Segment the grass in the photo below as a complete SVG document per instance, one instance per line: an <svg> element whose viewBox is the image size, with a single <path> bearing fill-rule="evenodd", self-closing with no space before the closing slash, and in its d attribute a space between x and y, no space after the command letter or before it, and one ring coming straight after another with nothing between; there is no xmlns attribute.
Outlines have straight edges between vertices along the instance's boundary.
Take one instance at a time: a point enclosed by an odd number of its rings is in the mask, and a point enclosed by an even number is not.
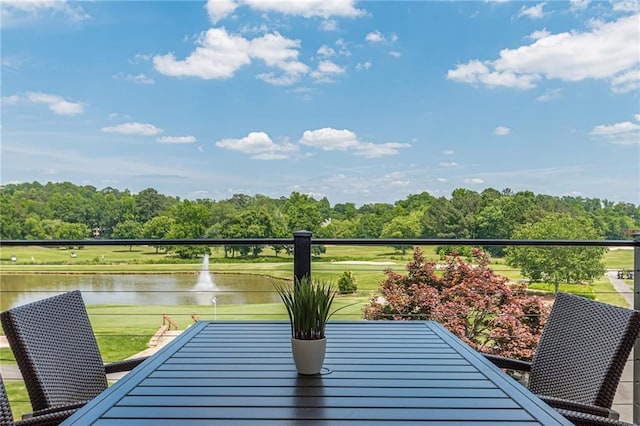
<svg viewBox="0 0 640 426"><path fill-rule="evenodd" d="M11 409L15 420L21 419L22 415L32 411L32 407L29 398L24 382L21 380L5 380L4 383L9 400Z"/></svg>

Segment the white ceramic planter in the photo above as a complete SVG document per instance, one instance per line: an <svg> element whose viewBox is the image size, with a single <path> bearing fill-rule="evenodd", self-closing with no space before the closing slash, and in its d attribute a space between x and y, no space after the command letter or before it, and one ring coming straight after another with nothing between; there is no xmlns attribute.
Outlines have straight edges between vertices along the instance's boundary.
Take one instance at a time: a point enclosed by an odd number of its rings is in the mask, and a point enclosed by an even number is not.
<svg viewBox="0 0 640 426"><path fill-rule="evenodd" d="M314 375L320 373L324 361L326 349L326 338L314 340L301 340L293 338L291 340L292 353L298 374L309 375Z"/></svg>

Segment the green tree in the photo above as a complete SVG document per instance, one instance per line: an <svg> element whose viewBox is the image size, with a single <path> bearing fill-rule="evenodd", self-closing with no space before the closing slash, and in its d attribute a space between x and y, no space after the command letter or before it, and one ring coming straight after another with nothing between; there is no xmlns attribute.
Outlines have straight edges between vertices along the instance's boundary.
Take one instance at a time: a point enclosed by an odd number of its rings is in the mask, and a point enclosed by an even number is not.
<svg viewBox="0 0 640 426"><path fill-rule="evenodd" d="M355 276L352 271L344 271L338 280L338 291L342 294L349 294L357 292L357 281Z"/></svg>
<svg viewBox="0 0 640 426"><path fill-rule="evenodd" d="M462 212L456 209L450 201L443 197L440 197L432 202L422 218L422 225L424 229L424 236L428 238L469 238L470 236L467 232L464 223L464 217Z"/></svg>
<svg viewBox="0 0 640 426"><path fill-rule="evenodd" d="M342 220L349 219L353 219L357 214L357 210L354 203L336 203L333 208L331 215L332 219L338 219Z"/></svg>
<svg viewBox="0 0 640 426"><path fill-rule="evenodd" d="M65 240L80 240L85 239L89 237L91 231L88 226L83 224L62 222L59 227L57 232L56 239Z"/></svg>
<svg viewBox="0 0 640 426"><path fill-rule="evenodd" d="M482 209L477 216L476 220L477 226L477 237L484 239L511 239L512 235L516 228L531 221L535 216L533 213L535 209L533 194L528 192L523 192L512 195L504 196L497 199ZM504 247L496 246L485 247L485 250L496 256L503 256L504 252Z"/></svg>
<svg viewBox="0 0 640 426"><path fill-rule="evenodd" d="M30 215L32 216L27 217L24 223L24 238L28 240L33 240L48 239L46 233L42 224L41 218L34 215Z"/></svg>
<svg viewBox="0 0 640 426"><path fill-rule="evenodd" d="M605 247L562 247L514 246L506 249L506 261L509 266L520 268L523 275L534 281L553 282L558 292L560 282L591 282L596 278L601 276L605 273L603 258L607 250ZM523 225L514 232L513 239L534 240L591 240L602 239L592 225L591 221L582 216L576 217L567 214L553 213L546 216L540 221Z"/></svg>
<svg viewBox="0 0 640 426"><path fill-rule="evenodd" d="M155 239L165 239L170 234L171 230L175 223L175 221L173 218L166 216L157 216L144 223L143 228L143 234L144 238ZM160 246L156 245L155 248L157 253L158 253Z"/></svg>
<svg viewBox="0 0 640 426"><path fill-rule="evenodd" d="M284 207L287 220L287 225L290 232L294 232L298 230L307 230L313 232L321 226L323 218L317 202L312 198L305 194L301 194L294 191L286 202Z"/></svg>
<svg viewBox="0 0 640 426"><path fill-rule="evenodd" d="M211 225L210 216L210 206L205 202L200 201L196 202L187 200L174 205L170 210L170 215L175 221L176 227L173 238L181 238L194 239L203 238L207 229Z"/></svg>
<svg viewBox="0 0 640 426"><path fill-rule="evenodd" d="M390 222L384 225L380 235L381 238L396 239L404 239L419 238L422 232L422 227L420 221L420 211L416 211L408 215L394 217ZM401 250L402 254L405 254L407 246L403 244L394 248Z"/></svg>
<svg viewBox="0 0 640 426"><path fill-rule="evenodd" d="M126 220L118 224L114 228L112 234L112 238L119 239L129 239L133 240L142 238L144 234L143 233L143 225L133 220ZM132 245L128 245L131 252L132 250Z"/></svg>
<svg viewBox="0 0 640 426"><path fill-rule="evenodd" d="M3 191L0 195L0 237L3 239L20 239L22 236L22 229L15 204L13 202L13 196Z"/></svg>
<svg viewBox="0 0 640 426"><path fill-rule="evenodd" d="M154 188L148 188L141 191L135 196L136 214L136 218L139 222L144 223L166 211L176 202L176 200L158 193Z"/></svg>
<svg viewBox="0 0 640 426"><path fill-rule="evenodd" d="M404 200L399 201L395 203L395 206L402 209L405 212L424 211L436 198L427 192L423 192L419 194L411 194Z"/></svg>
<svg viewBox="0 0 640 426"><path fill-rule="evenodd" d="M354 220L345 220L333 219L327 222L314 233L314 237L321 238L340 238L344 239L351 238L355 238L356 232L356 224Z"/></svg>

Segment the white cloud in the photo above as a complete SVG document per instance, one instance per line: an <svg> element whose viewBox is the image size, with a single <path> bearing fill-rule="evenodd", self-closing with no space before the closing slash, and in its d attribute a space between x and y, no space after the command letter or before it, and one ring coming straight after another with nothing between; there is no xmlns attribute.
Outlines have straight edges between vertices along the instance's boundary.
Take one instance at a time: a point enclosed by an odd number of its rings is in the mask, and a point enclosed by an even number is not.
<svg viewBox="0 0 640 426"><path fill-rule="evenodd" d="M330 128L323 128L311 131L305 131L299 142L303 145L309 146L321 149L325 151L351 151L356 155L368 158L372 158L390 155L397 155L400 148L409 148L411 144L391 142L379 144L361 141L355 133L346 129L341 130Z"/></svg>
<svg viewBox="0 0 640 426"><path fill-rule="evenodd" d="M621 1L612 1L612 6L614 11L629 12L640 12L640 1L636 0L625 0Z"/></svg>
<svg viewBox="0 0 640 426"><path fill-rule="evenodd" d="M299 53L297 49L300 47L300 40L287 39L278 33L271 33L252 40L250 46L249 52L251 56L262 60L269 66L278 68L284 72L287 76L297 76L308 72L308 66L298 61L298 57Z"/></svg>
<svg viewBox="0 0 640 426"><path fill-rule="evenodd" d="M582 10L587 8L590 2L590 0L570 0L570 5L572 10Z"/></svg>
<svg viewBox="0 0 640 426"><path fill-rule="evenodd" d="M175 144L179 144L194 143L196 142L196 138L194 136L188 135L190 136L165 136L156 138L156 142L160 143Z"/></svg>
<svg viewBox="0 0 640 426"><path fill-rule="evenodd" d="M389 55L395 58L399 58L401 55L401 53L397 51L391 51L390 50Z"/></svg>
<svg viewBox="0 0 640 426"><path fill-rule="evenodd" d="M57 95L50 94L39 92L27 92L21 95L13 95L1 98L4 105L15 105L21 103L46 104L52 112L58 115L66 115L71 116L81 114L84 112L84 106L82 103L72 102L65 99Z"/></svg>
<svg viewBox="0 0 640 426"><path fill-rule="evenodd" d="M439 165L440 167L449 168L458 167L459 165L458 163L454 162L440 162Z"/></svg>
<svg viewBox="0 0 640 426"><path fill-rule="evenodd" d="M483 184L485 181L483 179L479 178L467 178L462 181L466 184L474 184L472 185Z"/></svg>
<svg viewBox="0 0 640 426"><path fill-rule="evenodd" d="M318 65L317 69L310 73L310 76L319 82L328 82L332 81L332 77L345 73L345 69L332 62L327 60L322 60Z"/></svg>
<svg viewBox="0 0 640 426"><path fill-rule="evenodd" d="M199 37L197 43L198 47L184 60L176 60L173 53L153 56L153 61L155 68L160 73L171 76L192 76L204 79L223 79L231 77L241 66L248 65L251 61L248 51L250 42L242 37L228 34L224 28L212 28Z"/></svg>
<svg viewBox="0 0 640 426"><path fill-rule="evenodd" d="M163 129L158 128L152 124L135 122L129 122L113 126L104 127L100 130L103 132L110 133L115 133L133 135L153 136L163 132Z"/></svg>
<svg viewBox="0 0 640 426"><path fill-rule="evenodd" d="M556 99L560 98L562 95L562 89L546 89L544 93L536 98L538 101L543 102L547 102Z"/></svg>
<svg viewBox="0 0 640 426"><path fill-rule="evenodd" d="M327 45L323 45L317 50L317 54L322 57L330 57L335 55L335 50Z"/></svg>
<svg viewBox="0 0 640 426"><path fill-rule="evenodd" d="M328 32L332 31L336 31L338 29L338 25L336 21L332 19L327 19L321 22L321 29Z"/></svg>
<svg viewBox="0 0 640 426"><path fill-rule="evenodd" d="M342 17L353 18L363 16L367 13L363 10L358 9L354 7L355 0L307 0L303 1L299 0L278 0L274 1L256 0L242 0L241 3L250 7L253 9L265 12L276 12L289 15L301 16L307 18L318 17L326 19L332 17Z"/></svg>
<svg viewBox="0 0 640 426"><path fill-rule="evenodd" d="M532 33L528 36L529 39L536 40L542 39L547 37L551 35L551 34L546 28L542 30L537 30Z"/></svg>
<svg viewBox="0 0 640 426"><path fill-rule="evenodd" d="M616 21L603 23L590 31L584 32L575 31L549 35L539 39L531 44L512 49L503 49L500 53L499 58L493 61L470 60L467 64L458 64L455 69L448 71L447 78L455 81L492 87L499 86L526 89L535 88L535 82L543 77L547 79L559 79L565 81L579 81L587 79L611 79L612 89L617 92L630 91L637 82L637 69L640 64L640 56L637 52L638 46L637 41L640 37L639 15L622 17Z"/></svg>
<svg viewBox="0 0 640 426"><path fill-rule="evenodd" d="M544 17L544 13L543 9L546 3L539 3L535 5L528 8L524 7L521 8L518 16L520 17L524 16L528 17L532 19L539 19Z"/></svg>
<svg viewBox="0 0 640 426"><path fill-rule="evenodd" d="M374 158L400 154L399 153L399 149L404 148L409 148L411 145L407 143L390 142L378 144L366 142L361 142L357 147L356 145L354 154L360 156L367 158Z"/></svg>
<svg viewBox="0 0 640 426"><path fill-rule="evenodd" d="M210 0L206 3L205 7L209 16L210 22L215 25L220 20L225 18L234 12L239 5L233 0Z"/></svg>
<svg viewBox="0 0 640 426"><path fill-rule="evenodd" d="M490 70L489 66L493 65L489 62L483 63L478 60L472 60L465 64L461 64L457 65L455 70L449 70L447 74L447 79L476 85L481 84L491 87L506 87L522 89L530 89L536 86L533 83L541 77L536 75L516 75L515 73L507 71L499 72L501 71Z"/></svg>
<svg viewBox="0 0 640 426"><path fill-rule="evenodd" d="M275 143L265 132L251 132L246 137L239 139L223 139L215 143L217 147L239 152L250 155L252 159L265 160L285 159L290 157L290 153L294 152L298 150L297 146L286 141L280 144Z"/></svg>
<svg viewBox="0 0 640 426"><path fill-rule="evenodd" d="M511 130L510 129L510 128L502 126L499 126L494 129L494 134L500 136L504 136L509 134Z"/></svg>
<svg viewBox="0 0 640 426"><path fill-rule="evenodd" d="M640 144L640 124L629 121L617 123L609 125L596 125L589 134L594 137L610 143L626 145L631 145ZM640 114L637 114L633 116L636 121L640 121Z"/></svg>
<svg viewBox="0 0 640 426"><path fill-rule="evenodd" d="M354 132L345 129L341 130L330 128L324 128L311 131L308 130L304 132L300 143L304 145L320 148L325 151L331 151L335 150L344 151L356 147L359 143L357 136Z"/></svg>
<svg viewBox="0 0 640 426"><path fill-rule="evenodd" d="M118 80L122 80L131 82L139 84L154 84L155 82L153 78L149 77L142 73L136 75L121 73L117 73L112 77Z"/></svg>
<svg viewBox="0 0 640 426"><path fill-rule="evenodd" d="M15 105L19 103L21 98L17 95L12 95L10 96L6 96L1 98L3 106L4 105Z"/></svg>
<svg viewBox="0 0 640 426"><path fill-rule="evenodd" d="M628 71L624 73L618 75L611 79L612 91L615 93L625 93L638 90L640 87L640 68L636 68Z"/></svg>
<svg viewBox="0 0 640 426"><path fill-rule="evenodd" d="M278 69L279 73L270 72L261 74L256 77L272 84L283 85L292 84L309 71L309 67L298 60L300 44L298 40L287 39L278 33L269 33L257 38L249 40L241 36L229 34L224 28L212 28L198 38L196 49L185 60L177 60L172 53L154 56L153 60L156 70L166 75L175 76L191 76L206 79L226 79L232 77L236 71L242 67L251 63L253 59L259 59L265 62L267 66Z"/></svg>
<svg viewBox="0 0 640 426"><path fill-rule="evenodd" d="M150 54L136 54L133 58L129 59L129 63L134 64L140 63L141 62L145 62L151 60L154 56Z"/></svg>
<svg viewBox="0 0 640 426"><path fill-rule="evenodd" d="M77 2L72 3L65 0L45 0L41 1L27 0L4 0L0 3L2 10L2 16L3 20L9 19L20 16L41 16L61 13L76 23L87 20L91 18Z"/></svg>
<svg viewBox="0 0 640 426"><path fill-rule="evenodd" d="M381 32L376 30L376 31L366 34L365 39L367 41L371 43L380 43L386 41L385 38Z"/></svg>
<svg viewBox="0 0 640 426"><path fill-rule="evenodd" d="M372 64L370 61L366 61L364 62L360 62L356 64L356 69L361 70L367 70L371 68Z"/></svg>
<svg viewBox="0 0 640 426"><path fill-rule="evenodd" d="M348 48L347 43L342 39L337 39L335 45L339 48L338 53L339 55L344 56L351 56L351 52Z"/></svg>
<svg viewBox="0 0 640 426"><path fill-rule="evenodd" d="M255 0L208 0L206 7L210 20L214 24L227 17L233 13L238 7L243 6L262 12L274 12L288 15L301 16L307 18L319 17L325 19L323 25L329 26L334 25L328 18L335 16L352 18L366 15L365 11L355 8L354 4L355 0L307 0L303 1L297 0L279 0L275 1Z"/></svg>
<svg viewBox="0 0 640 426"><path fill-rule="evenodd" d="M398 35L394 33L388 34L390 35L385 35L378 30L371 32L366 34L365 39L367 42L375 44L382 43L391 44L395 43L398 39Z"/></svg>

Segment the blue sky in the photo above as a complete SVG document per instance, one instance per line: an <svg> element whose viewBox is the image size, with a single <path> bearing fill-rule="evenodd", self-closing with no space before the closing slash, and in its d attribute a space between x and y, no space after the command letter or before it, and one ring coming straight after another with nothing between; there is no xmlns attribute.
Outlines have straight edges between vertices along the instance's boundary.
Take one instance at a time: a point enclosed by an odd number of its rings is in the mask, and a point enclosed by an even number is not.
<svg viewBox="0 0 640 426"><path fill-rule="evenodd" d="M188 198L228 199L235 193L288 196L293 190L337 202L392 202L423 191L447 198L455 188L529 190L537 193L591 197L640 204L640 1L595 2L586 0L535 2L497 1L435 1L247 0L112 2L2 1L2 42L1 183L63 181L137 192L150 186L165 194Z"/></svg>

